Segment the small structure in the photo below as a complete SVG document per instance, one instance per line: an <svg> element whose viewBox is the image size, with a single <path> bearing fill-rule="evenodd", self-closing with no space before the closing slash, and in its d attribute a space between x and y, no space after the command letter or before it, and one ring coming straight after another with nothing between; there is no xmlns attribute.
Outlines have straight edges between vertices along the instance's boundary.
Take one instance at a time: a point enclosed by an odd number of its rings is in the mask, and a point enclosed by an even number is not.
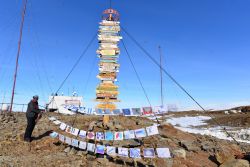
<svg viewBox="0 0 250 167"><path fill-rule="evenodd" d="M75 111L83 110L83 97L81 96L49 96L49 102L48 109L49 111L53 111L64 114L74 114L77 112Z"/></svg>

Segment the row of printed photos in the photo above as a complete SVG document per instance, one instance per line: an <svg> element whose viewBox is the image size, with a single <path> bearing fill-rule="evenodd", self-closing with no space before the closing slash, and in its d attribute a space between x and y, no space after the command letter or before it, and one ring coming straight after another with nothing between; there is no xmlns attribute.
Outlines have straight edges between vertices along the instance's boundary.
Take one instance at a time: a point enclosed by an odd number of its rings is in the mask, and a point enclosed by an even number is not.
<svg viewBox="0 0 250 167"><path fill-rule="evenodd" d="M132 130L123 131L117 132L108 131L102 132L96 132L81 130L78 129L70 126L58 120L53 120L53 124L54 123L57 125L61 124L59 128L64 131L75 136L79 136L79 137L84 139L85 138L91 140L108 140L106 141L115 140L121 140L130 139L141 138L145 137L159 134L158 128L157 125L149 126L149 127Z"/></svg>
<svg viewBox="0 0 250 167"><path fill-rule="evenodd" d="M53 132L49 135L53 138L57 138L62 142L77 148L98 154L105 154L112 156L118 156L134 158L141 158L142 156L145 158L157 158L155 157L164 158L171 158L171 154L169 148L155 148L157 149L151 148L143 148L141 154L141 148L126 148L120 147L108 146L91 143L86 142L77 140L78 139L73 139L69 137L63 135L56 132Z"/></svg>
<svg viewBox="0 0 250 167"><path fill-rule="evenodd" d="M64 108L66 108L72 111L76 111L87 114L95 114L99 115L108 114L120 115L131 116L135 116L146 115L155 113L156 114L164 113L166 110L160 107L153 107L155 108L150 107L134 108L114 109L116 110L111 111L107 109L108 110L98 109L89 108L85 109L84 107L79 107L71 105L65 105Z"/></svg>

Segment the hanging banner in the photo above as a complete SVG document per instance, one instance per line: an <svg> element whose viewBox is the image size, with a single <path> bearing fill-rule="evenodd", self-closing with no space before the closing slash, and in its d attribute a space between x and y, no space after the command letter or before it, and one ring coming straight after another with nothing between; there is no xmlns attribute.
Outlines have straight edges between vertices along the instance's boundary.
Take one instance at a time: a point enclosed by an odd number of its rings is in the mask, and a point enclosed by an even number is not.
<svg viewBox="0 0 250 167"><path fill-rule="evenodd" d="M155 124L154 126L146 127L147 135L150 136L159 134L158 128Z"/></svg>
<svg viewBox="0 0 250 167"><path fill-rule="evenodd" d="M113 109L113 114L116 115L121 115L122 113L120 109L115 109L114 111Z"/></svg>
<svg viewBox="0 0 250 167"><path fill-rule="evenodd" d="M139 129L134 130L135 132L135 134L136 138L140 138L148 136L146 134L146 132L144 128Z"/></svg>
<svg viewBox="0 0 250 167"><path fill-rule="evenodd" d="M134 130L127 130L129 131L124 131L124 138L127 139L134 139L135 137L135 135Z"/></svg>
<svg viewBox="0 0 250 167"><path fill-rule="evenodd" d="M65 141L65 136L60 134L59 135L59 140L64 143Z"/></svg>
<svg viewBox="0 0 250 167"><path fill-rule="evenodd" d="M95 144L91 143L87 143L87 151L94 152L95 152Z"/></svg>
<svg viewBox="0 0 250 167"><path fill-rule="evenodd" d="M80 129L72 128L71 130L71 134L75 136L78 136L79 130Z"/></svg>
<svg viewBox="0 0 250 167"><path fill-rule="evenodd" d="M132 108L132 115L138 116L142 115L141 108Z"/></svg>
<svg viewBox="0 0 250 167"><path fill-rule="evenodd" d="M87 144L86 142L80 141L79 146L80 149L86 150Z"/></svg>
<svg viewBox="0 0 250 167"><path fill-rule="evenodd" d="M68 125L67 126L65 130L67 133L71 133L71 132L73 128L74 127L72 127Z"/></svg>
<svg viewBox="0 0 250 167"><path fill-rule="evenodd" d="M171 158L171 154L169 148L156 148L157 154L159 158Z"/></svg>
<svg viewBox="0 0 250 167"><path fill-rule="evenodd" d="M87 134L86 136L87 132L83 130L80 130L79 137L82 138L86 138Z"/></svg>
<svg viewBox="0 0 250 167"><path fill-rule="evenodd" d="M89 139L94 140L95 138L95 133L93 132L88 132L87 135L87 139Z"/></svg>
<svg viewBox="0 0 250 167"><path fill-rule="evenodd" d="M96 145L96 153L100 154L104 154L105 152L105 146L101 145Z"/></svg>
<svg viewBox="0 0 250 167"><path fill-rule="evenodd" d="M50 137L53 138L57 138L58 134L59 133L53 132L51 134L50 132Z"/></svg>
<svg viewBox="0 0 250 167"><path fill-rule="evenodd" d="M130 116L131 115L131 111L128 107L127 109L122 109L124 117L125 116Z"/></svg>
<svg viewBox="0 0 250 167"><path fill-rule="evenodd" d="M67 125L65 123L61 123L60 125L60 129L64 131L66 129Z"/></svg>
<svg viewBox="0 0 250 167"><path fill-rule="evenodd" d="M154 148L144 148L143 152L143 156L146 158L154 158L155 157L155 153Z"/></svg>
<svg viewBox="0 0 250 167"><path fill-rule="evenodd" d="M141 158L141 154L144 158L155 158L157 152L157 157L160 158L171 158L171 154L169 148L143 148L143 154L142 154L141 153L141 149L139 148L129 148L109 146L100 145L100 144L89 143L75 139L59 134L57 132L53 132L49 135L53 138L55 136L51 134L57 134L58 139L62 142L77 148L98 154L105 154L105 150L107 154L107 155L114 156L118 155L118 156L134 158ZM106 147L106 151L105 149Z"/></svg>
<svg viewBox="0 0 250 167"><path fill-rule="evenodd" d="M114 138L113 132L109 131L106 131L105 134L105 140L113 140Z"/></svg>
<svg viewBox="0 0 250 167"><path fill-rule="evenodd" d="M118 154L119 156L128 157L128 148L124 148L118 147Z"/></svg>
<svg viewBox="0 0 250 167"><path fill-rule="evenodd" d="M145 128L142 128L134 130L128 130L116 132L109 131L103 132L93 132L89 131L81 130L77 128L72 127L60 121L61 123L59 127L60 130L65 129L65 133L66 132L75 136L78 136L83 139L95 140L96 139L97 141L106 140L108 141L113 140L121 140L128 139L126 140L137 138L141 138L145 137L159 134L158 127L157 125L150 126ZM109 112L105 112L105 113L110 115L112 114L109 110ZM103 114L103 110L99 109L101 110ZM66 129L65 127L66 125Z"/></svg>
<svg viewBox="0 0 250 167"><path fill-rule="evenodd" d="M107 146L107 154L112 156L116 156L116 147L111 146Z"/></svg>
<svg viewBox="0 0 250 167"><path fill-rule="evenodd" d="M130 148L130 157L133 158L141 158L140 148Z"/></svg>
<svg viewBox="0 0 250 167"><path fill-rule="evenodd" d="M114 137L114 140L123 140L123 132L115 132L114 135L115 139Z"/></svg>
<svg viewBox="0 0 250 167"><path fill-rule="evenodd" d="M72 139L72 146L76 147L80 146L78 145L79 143L80 142L76 139Z"/></svg>
<svg viewBox="0 0 250 167"><path fill-rule="evenodd" d="M65 143L68 143L66 144L71 145L72 140L71 139L70 137L66 137L65 139Z"/></svg>
<svg viewBox="0 0 250 167"><path fill-rule="evenodd" d="M145 115L152 114L153 113L152 108L153 107L143 107L143 115Z"/></svg>
<svg viewBox="0 0 250 167"><path fill-rule="evenodd" d="M96 139L97 141L104 140L104 133L102 132L96 132Z"/></svg>

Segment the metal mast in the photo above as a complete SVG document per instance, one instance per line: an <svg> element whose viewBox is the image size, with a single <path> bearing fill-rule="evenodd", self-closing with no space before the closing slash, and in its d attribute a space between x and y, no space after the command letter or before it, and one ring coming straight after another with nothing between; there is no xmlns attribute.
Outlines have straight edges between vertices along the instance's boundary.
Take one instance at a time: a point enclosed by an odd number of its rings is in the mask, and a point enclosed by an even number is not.
<svg viewBox="0 0 250 167"><path fill-rule="evenodd" d="M22 17L20 28L20 32L18 44L18 49L16 59L16 65L14 75L14 81L12 90L11 103L10 108L10 112L12 112L13 103L14 99L15 90L16 80L18 68L18 64L20 53L22 38L23 29L24 21L26 10L27 0L23 0L23 4Z"/></svg>
<svg viewBox="0 0 250 167"><path fill-rule="evenodd" d="M161 87L160 85L161 93L161 106L162 108L164 104L162 103L164 103L163 100L164 102L163 97L164 99L163 94L163 84L162 69L162 53L161 46L159 46L160 60L160 81Z"/></svg>

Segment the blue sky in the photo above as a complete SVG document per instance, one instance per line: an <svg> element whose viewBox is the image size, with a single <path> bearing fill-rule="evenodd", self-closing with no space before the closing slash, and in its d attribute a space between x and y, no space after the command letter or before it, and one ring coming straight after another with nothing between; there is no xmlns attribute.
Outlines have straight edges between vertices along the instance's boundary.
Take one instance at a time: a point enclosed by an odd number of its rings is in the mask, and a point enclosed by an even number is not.
<svg viewBox="0 0 250 167"><path fill-rule="evenodd" d="M246 0L237 1L229 0L190 0L186 1L180 0L160 0L156 1L140 0L113 1L113 8L119 10L121 25L141 43L153 57L159 60L158 45L161 45L164 57L164 67L206 108L217 108L250 103L250 68L249 64L250 58L250 1ZM98 31L98 23L101 19L101 14L109 5L108 0L75 1L57 0L28 0L27 14L25 19L15 99L15 103L27 103L34 93L40 95L40 104L44 104L52 91L56 91L63 80L92 37ZM4 5L0 5L0 101L5 97L5 102L10 101L11 92L21 17L21 2L17 0L8 1L2 0ZM98 47L97 38L70 77L59 92L64 92L65 95L70 94L75 90L79 95L83 95L87 106L94 107L95 88L99 81L96 77L98 73L98 59L95 52ZM121 33L153 106L160 104L160 78L159 70L137 47L124 32ZM149 106L122 45L120 45L121 53L119 61L121 66L117 84L120 88L120 98L122 102L118 103L118 107L143 106ZM180 108L196 108L195 104L175 85L164 75L164 104L175 104Z"/></svg>

